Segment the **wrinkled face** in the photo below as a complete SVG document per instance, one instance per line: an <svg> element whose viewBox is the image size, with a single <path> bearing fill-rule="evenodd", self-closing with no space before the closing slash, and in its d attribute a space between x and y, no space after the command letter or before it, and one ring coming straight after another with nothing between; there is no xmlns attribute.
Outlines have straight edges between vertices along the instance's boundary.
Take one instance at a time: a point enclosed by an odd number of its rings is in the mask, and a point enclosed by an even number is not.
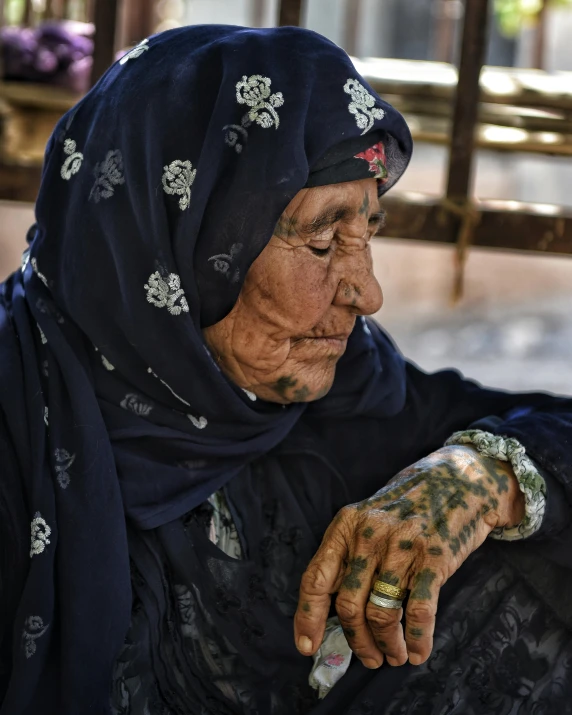
<svg viewBox="0 0 572 715"><path fill-rule="evenodd" d="M357 316L373 314L383 305L381 289L373 274L370 240L382 220L378 205L376 179L363 180L301 190L286 208L269 243L251 267L234 308L222 321L204 330L206 342L224 372L235 384L252 392L262 399L283 404L316 400L325 395L333 383L336 365L343 353Z"/></svg>

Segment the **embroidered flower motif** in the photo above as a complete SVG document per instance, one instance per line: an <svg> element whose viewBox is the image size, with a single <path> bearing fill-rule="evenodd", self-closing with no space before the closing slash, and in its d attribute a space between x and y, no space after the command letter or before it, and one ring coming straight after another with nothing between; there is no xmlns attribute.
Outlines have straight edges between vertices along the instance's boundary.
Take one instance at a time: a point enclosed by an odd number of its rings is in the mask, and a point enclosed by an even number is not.
<svg viewBox="0 0 572 715"><path fill-rule="evenodd" d="M196 417L190 414L186 414L188 418L194 426L198 429L203 429L207 426L208 422L204 416Z"/></svg>
<svg viewBox="0 0 572 715"><path fill-rule="evenodd" d="M29 659L36 651L36 640L43 636L50 624L44 624L43 619L39 616L30 616L25 620L22 636L22 642L26 658Z"/></svg>
<svg viewBox="0 0 572 715"><path fill-rule="evenodd" d="M70 482L70 477L67 471L71 467L75 460L75 454L71 455L66 449L55 449L54 454L54 458L56 462L55 469L58 483L62 489L66 489Z"/></svg>
<svg viewBox="0 0 572 715"><path fill-rule="evenodd" d="M382 142L379 142L365 151L355 155L354 158L363 159L369 163L369 171L374 174L374 178L380 180L381 183L385 183L388 178L388 173L386 167L386 156L384 146Z"/></svg>
<svg viewBox="0 0 572 715"><path fill-rule="evenodd" d="M348 107L350 113L355 116L357 127L363 130L361 134L365 134L372 128L375 119L379 120L383 118L386 113L380 108L375 107L375 99L358 80L349 78L344 86L344 92L351 96L351 101Z"/></svg>
<svg viewBox="0 0 572 715"><path fill-rule="evenodd" d="M49 369L48 360L43 360L41 364L41 366L42 374L46 377L50 376L49 375ZM47 412L47 407L46 410Z"/></svg>
<svg viewBox="0 0 572 715"><path fill-rule="evenodd" d="M102 199L110 198L114 193L115 187L125 183L125 179L123 173L123 161L121 152L118 150L110 150L103 161L95 166L94 173L96 180L90 192L89 199L97 203Z"/></svg>
<svg viewBox="0 0 572 715"><path fill-rule="evenodd" d="M48 418L49 416L49 409L46 405L44 408L44 416L43 418L46 426L49 426Z"/></svg>
<svg viewBox="0 0 572 715"><path fill-rule="evenodd" d="M243 391L251 401L256 401L257 398L255 394L252 392L242 387Z"/></svg>
<svg viewBox="0 0 572 715"><path fill-rule="evenodd" d="M149 44L148 46L149 39L145 38L137 45L131 50L124 55L119 61L120 65L123 65L127 63L127 61L140 57L144 52L149 50Z"/></svg>
<svg viewBox="0 0 572 715"><path fill-rule="evenodd" d="M51 533L51 528L41 516L40 512L36 512L31 523L31 542L30 557L41 554L50 543L49 537Z"/></svg>
<svg viewBox="0 0 572 715"><path fill-rule="evenodd" d="M168 274L165 280L157 270L149 276L148 282L144 286L147 292L147 301L156 307L161 308L166 307L171 315L179 315L183 312L189 312L189 307L182 288L179 275L172 273Z"/></svg>
<svg viewBox="0 0 572 715"><path fill-rule="evenodd" d="M233 283L238 281L240 274L238 267L233 271L231 271L232 263L244 246L240 243L236 243L232 245L228 254L217 254L208 258L209 262L214 261L213 266L215 271L222 273Z"/></svg>
<svg viewBox="0 0 572 715"><path fill-rule="evenodd" d="M132 412L137 415L143 417L147 416L151 413L153 406L144 402L137 394L127 394L124 399L120 403L121 407Z"/></svg>
<svg viewBox="0 0 572 715"><path fill-rule="evenodd" d="M64 180L68 180L79 171L83 160L83 154L76 151L76 142L69 138L64 141L64 153L68 155L61 168L61 175Z"/></svg>
<svg viewBox="0 0 572 715"><path fill-rule="evenodd" d="M255 122L263 128L270 128L273 126L278 129L280 122L278 114L275 110L284 104L284 99L281 92L271 94L271 79L260 75L252 75L248 78L244 74L241 81L236 84L236 95L238 104L246 104L250 108L248 115L251 121Z"/></svg>
<svg viewBox="0 0 572 715"><path fill-rule="evenodd" d="M247 129L252 123L247 112L243 117L240 125L234 124L227 125L223 127L223 131L226 131L224 142L230 147L235 149L236 153L241 153L243 148L243 143L246 143L248 137L248 133Z"/></svg>
<svg viewBox="0 0 572 715"><path fill-rule="evenodd" d="M181 197L179 201L179 209L184 210L190 205L191 188L196 176L196 169L192 169L192 163L189 161L176 160L163 167L164 172L162 178L163 187L166 194L177 195Z"/></svg>

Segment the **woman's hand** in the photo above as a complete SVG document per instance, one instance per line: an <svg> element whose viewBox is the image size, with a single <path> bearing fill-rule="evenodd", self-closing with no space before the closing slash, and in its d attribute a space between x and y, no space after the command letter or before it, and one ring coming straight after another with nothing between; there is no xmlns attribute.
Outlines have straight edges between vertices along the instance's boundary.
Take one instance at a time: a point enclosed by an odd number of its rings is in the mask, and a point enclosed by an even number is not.
<svg viewBox="0 0 572 715"><path fill-rule="evenodd" d="M349 644L367 668L379 667L385 657L390 665L423 663L431 653L439 590L470 554L479 547L493 528L518 524L524 516L524 499L510 464L481 456L474 448L467 446L452 446L440 449L401 472L372 498L342 508L328 528L321 545L302 578L299 603L295 619L295 636L298 649L305 655L313 654L320 647L333 593L337 594L335 607ZM375 578L410 591L406 612L405 635L401 623L403 610L381 608L368 601Z"/></svg>

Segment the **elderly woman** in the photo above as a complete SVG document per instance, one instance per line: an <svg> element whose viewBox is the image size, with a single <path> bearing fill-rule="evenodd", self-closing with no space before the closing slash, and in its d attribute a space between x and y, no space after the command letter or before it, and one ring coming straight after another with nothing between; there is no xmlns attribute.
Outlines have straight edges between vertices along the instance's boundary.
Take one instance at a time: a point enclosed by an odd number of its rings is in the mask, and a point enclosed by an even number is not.
<svg viewBox="0 0 572 715"><path fill-rule="evenodd" d="M373 92L340 48L314 33L291 28L257 31L234 27L204 26L171 31L144 41L110 69L103 79L59 124L49 143L36 214L22 268L2 285L0 321L0 538L0 687L1 715L192 715L229 714L565 713L572 703L571 456L572 401L539 394L512 394L480 388L451 370L428 376L403 359L379 326L364 317L379 310L383 295L372 271L370 241L382 221L377 199L398 180L410 158L411 137L401 116Z"/></svg>

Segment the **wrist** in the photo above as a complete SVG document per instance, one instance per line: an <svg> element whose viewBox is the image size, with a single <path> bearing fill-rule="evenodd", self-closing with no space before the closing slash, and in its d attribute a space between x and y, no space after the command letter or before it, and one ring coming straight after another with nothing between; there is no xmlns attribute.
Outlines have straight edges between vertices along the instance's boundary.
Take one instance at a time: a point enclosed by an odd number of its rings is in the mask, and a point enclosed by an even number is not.
<svg viewBox="0 0 572 715"><path fill-rule="evenodd" d="M525 517L525 498L510 462L482 455L476 447L470 444L454 445L453 449L458 450L457 455L466 463L466 475L473 481L486 480L489 493L486 501L495 505L489 513L490 517L486 519L492 529L518 526Z"/></svg>

